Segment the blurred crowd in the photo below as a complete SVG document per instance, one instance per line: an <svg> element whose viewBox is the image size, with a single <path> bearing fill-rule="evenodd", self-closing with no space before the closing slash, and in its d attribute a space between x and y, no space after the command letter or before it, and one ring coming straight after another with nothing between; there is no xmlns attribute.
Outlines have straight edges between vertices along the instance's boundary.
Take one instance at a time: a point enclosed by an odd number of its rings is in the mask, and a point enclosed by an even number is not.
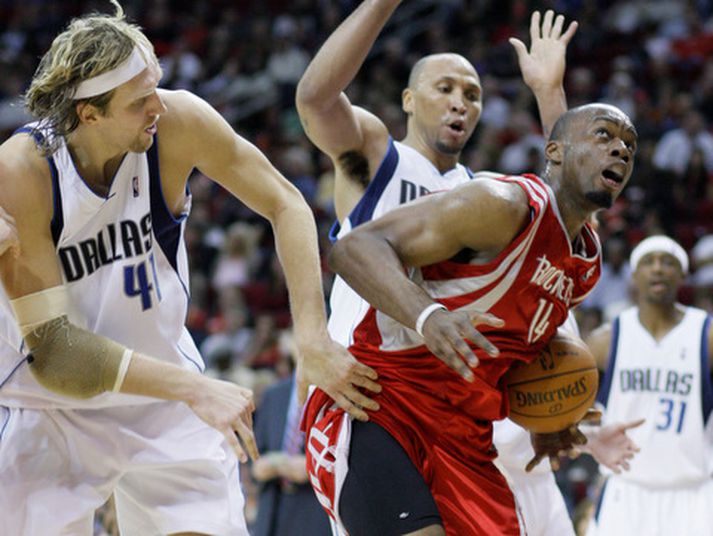
<svg viewBox="0 0 713 536"><path fill-rule="evenodd" d="M474 170L495 170L507 173L536 172L543 168L543 141L534 99L522 82L509 38L515 35L526 41L531 11L551 8L581 25L568 50L566 89L570 106L592 101L615 103L633 119L640 136L636 167L631 182L615 206L599 222L606 255L602 282L577 313L583 334L609 319L630 303L628 255L632 244L651 234L664 232L679 241L692 256L693 268L680 300L713 310L713 0L554 0L405 0L349 90L350 99L383 117L397 140L404 134L405 117L400 108L400 96L412 64L425 53L456 51L469 58L479 71L485 93L482 119L464 154L464 162ZM331 163L304 136L294 106L294 88L318 47L358 2L354 0L200 0L124 0L122 4L130 19L141 25L154 44L164 69L163 88L189 89L212 103L237 131L257 145L303 194L314 209L324 253L329 250L328 230L334 219ZM291 374L290 318L285 283L273 244L271 229L261 218L197 172L190 182L194 202L186 233L192 275L189 326L202 351L210 373L251 386L258 396L264 387ZM111 11L109 0L0 0L0 129L3 139L27 119L20 98L49 42L73 16L92 11ZM591 466L580 463L567 465L558 476L570 505L586 504L593 473ZM330 289L332 276L324 266L325 289Z"/></svg>

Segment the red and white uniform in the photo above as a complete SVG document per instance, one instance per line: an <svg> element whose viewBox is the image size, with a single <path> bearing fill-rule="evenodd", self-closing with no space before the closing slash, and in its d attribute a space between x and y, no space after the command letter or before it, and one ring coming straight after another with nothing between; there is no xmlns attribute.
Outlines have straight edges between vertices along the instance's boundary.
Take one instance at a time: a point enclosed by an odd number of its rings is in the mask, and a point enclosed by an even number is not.
<svg viewBox="0 0 713 536"><path fill-rule="evenodd" d="M373 397L382 408L368 416L396 438L430 485L448 535L520 534L512 496L505 481L491 462L496 453L492 445L492 421L505 418L510 408L499 380L514 361L531 361L565 321L570 308L582 301L594 286L600 275L600 243L593 229L586 224L576 241L575 252L566 232L552 190L536 175L492 179L516 183L527 193L532 217L527 227L493 260L485 264L471 264L451 260L412 270L410 275L428 294L451 310L485 310L505 320L505 327L497 329L482 325L478 329L500 349L500 356L493 359L478 348L473 348L481 361L472 383L465 382L458 374L430 353L419 334L372 308L355 328L350 353L377 371L383 392ZM315 390L305 410L305 425L309 433L306 462L319 499L338 523L338 489L346 476L348 447L348 420L323 391Z"/></svg>

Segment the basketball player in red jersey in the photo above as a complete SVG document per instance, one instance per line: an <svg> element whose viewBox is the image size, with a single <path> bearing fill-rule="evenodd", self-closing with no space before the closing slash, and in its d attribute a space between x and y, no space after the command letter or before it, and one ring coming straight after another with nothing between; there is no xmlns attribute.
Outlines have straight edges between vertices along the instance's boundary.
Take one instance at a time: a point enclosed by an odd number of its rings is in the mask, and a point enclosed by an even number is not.
<svg viewBox="0 0 713 536"><path fill-rule="evenodd" d="M383 391L374 398L382 409L370 413L369 433L360 433L360 441L348 441L351 422L318 390L306 409L306 423L311 429L308 444L308 465L317 494L348 534L480 535L521 534L514 503L506 482L492 464L491 421L505 417L508 409L498 381L514 360L531 361L565 320L569 309L585 297L599 278L601 252L598 237L588 222L593 212L611 206L631 175L637 135L629 118L614 106L595 104L569 110L557 121L546 148L547 166L543 180L533 175L472 181L445 193L428 196L353 230L336 244L329 259L334 269L373 306L356 329L350 352L377 371ZM533 442L537 454L548 454L575 438L539 435Z"/></svg>

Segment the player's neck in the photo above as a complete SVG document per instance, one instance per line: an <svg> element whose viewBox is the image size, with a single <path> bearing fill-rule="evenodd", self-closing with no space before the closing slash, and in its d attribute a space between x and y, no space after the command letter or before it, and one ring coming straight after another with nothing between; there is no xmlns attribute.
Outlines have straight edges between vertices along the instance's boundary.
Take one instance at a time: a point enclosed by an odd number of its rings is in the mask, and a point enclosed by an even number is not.
<svg viewBox="0 0 713 536"><path fill-rule="evenodd" d="M76 131L67 136L67 145L75 166L78 172L87 185L99 195L106 195L111 185L114 175L127 151L119 153L101 143L94 134L85 130L80 127Z"/></svg>
<svg viewBox="0 0 713 536"><path fill-rule="evenodd" d="M662 338L681 322L685 313L682 307L676 303L667 303L663 304L644 302L639 303L639 320L643 327L651 334L654 339L659 340Z"/></svg>
<svg viewBox="0 0 713 536"><path fill-rule="evenodd" d="M460 153L454 154L447 154L434 150L416 135L409 133L402 141L403 144L410 147L418 152L430 161L438 170L442 174L454 169L458 163L460 157Z"/></svg>

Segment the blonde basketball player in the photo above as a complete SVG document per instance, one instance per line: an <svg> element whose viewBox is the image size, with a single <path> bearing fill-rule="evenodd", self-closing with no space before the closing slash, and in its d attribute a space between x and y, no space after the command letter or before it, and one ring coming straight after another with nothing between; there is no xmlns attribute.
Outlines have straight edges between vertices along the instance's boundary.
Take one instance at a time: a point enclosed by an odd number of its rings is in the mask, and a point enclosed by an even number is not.
<svg viewBox="0 0 713 536"><path fill-rule="evenodd" d="M365 418L364 408L376 409L375 404L353 386L376 389L374 372L357 362L327 335L314 223L310 209L299 194L252 144L243 139L205 102L188 92L156 89L162 74L150 43L137 27L128 24L116 2L115 16L93 15L74 20L55 40L41 62L26 95L26 104L38 121L21 129L0 147L0 203L15 221L21 247L18 255L0 256L0 273L4 289L0 296L0 533L10 535L91 535L93 512L114 492L120 530L127 535L203 534L232 536L246 534L236 455L244 461L257 455L252 429L253 395L248 389L202 376L203 362L184 324L188 300L188 275L183 230L190 207L187 178L195 167L271 221L288 283L303 378L332 392L338 403L357 418Z"/></svg>

